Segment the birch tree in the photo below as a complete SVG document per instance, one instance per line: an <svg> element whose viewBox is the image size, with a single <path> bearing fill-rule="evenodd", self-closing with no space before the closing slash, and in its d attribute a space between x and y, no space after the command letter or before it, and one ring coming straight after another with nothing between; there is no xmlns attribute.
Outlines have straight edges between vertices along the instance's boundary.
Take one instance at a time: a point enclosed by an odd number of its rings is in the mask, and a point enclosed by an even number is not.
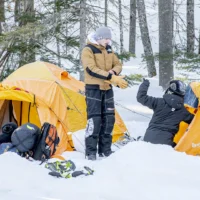
<svg viewBox="0 0 200 200"><path fill-rule="evenodd" d="M129 52L132 52L130 53L135 54L136 38L136 0L130 0L130 21L129 36Z"/></svg>
<svg viewBox="0 0 200 200"><path fill-rule="evenodd" d="M151 77L155 76L156 74L155 62L154 59L153 52L149 35L148 27L147 23L146 14L145 4L144 0L137 0L137 4L138 16L140 29L141 35L144 51L144 53L147 65L148 76Z"/></svg>
<svg viewBox="0 0 200 200"><path fill-rule="evenodd" d="M194 53L194 41L195 37L194 26L194 0L187 0L187 53L192 54Z"/></svg>
<svg viewBox="0 0 200 200"><path fill-rule="evenodd" d="M80 3L80 45L79 49L80 61L79 65L80 63L79 72L80 76L80 80L83 81L84 77L84 73L82 68L81 65L81 53L83 48L84 48L86 41L86 27L87 29L86 24L86 0L81 0Z"/></svg>
<svg viewBox="0 0 200 200"><path fill-rule="evenodd" d="M173 37L173 33L172 28L173 30L172 21L172 0L167 0L169 1L163 0L159 0L159 5L158 3L159 11L159 85L163 87L163 89L166 89L167 85L168 82L173 79L174 75L173 68L173 47L172 43Z"/></svg>

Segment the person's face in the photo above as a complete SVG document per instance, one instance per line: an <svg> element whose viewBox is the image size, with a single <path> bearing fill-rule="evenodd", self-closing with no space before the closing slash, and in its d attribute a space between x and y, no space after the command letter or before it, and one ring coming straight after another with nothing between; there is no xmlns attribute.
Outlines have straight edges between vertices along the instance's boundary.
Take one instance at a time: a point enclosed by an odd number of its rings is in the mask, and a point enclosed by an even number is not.
<svg viewBox="0 0 200 200"><path fill-rule="evenodd" d="M100 39L102 40L98 40L98 43L103 46L105 47L109 44L111 40L109 39Z"/></svg>

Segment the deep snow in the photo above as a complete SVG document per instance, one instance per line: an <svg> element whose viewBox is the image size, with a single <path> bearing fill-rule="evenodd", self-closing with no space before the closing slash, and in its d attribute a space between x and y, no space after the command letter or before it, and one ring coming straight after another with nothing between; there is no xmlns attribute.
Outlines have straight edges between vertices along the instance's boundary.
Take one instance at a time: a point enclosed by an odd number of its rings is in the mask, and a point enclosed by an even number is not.
<svg viewBox="0 0 200 200"><path fill-rule="evenodd" d="M60 179L49 176L48 171L43 167L19 157L12 153L6 153L0 157L1 165L0 196L2 200L9 200L13 199L18 200L54 199L59 200L71 199L76 200L82 199L93 200L130 200L134 199L141 200L149 200L178 199L187 200L200 197L199 185L200 181L199 173L200 161L199 157L188 156L183 153L176 152L170 147L162 145L154 145L141 142L134 142L127 145L108 158L103 160L99 160L95 162L84 160L83 154L69 152L65 153L66 158L71 159L80 167L84 165L89 166L95 170L95 174L91 176L67 179Z"/></svg>

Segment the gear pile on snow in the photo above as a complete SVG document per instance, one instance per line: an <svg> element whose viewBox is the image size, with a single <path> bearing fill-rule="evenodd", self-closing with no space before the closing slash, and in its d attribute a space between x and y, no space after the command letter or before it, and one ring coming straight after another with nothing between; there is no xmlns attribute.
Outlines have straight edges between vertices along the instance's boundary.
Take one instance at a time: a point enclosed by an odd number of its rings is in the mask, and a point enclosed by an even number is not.
<svg viewBox="0 0 200 200"><path fill-rule="evenodd" d="M82 175L86 176L91 175L93 175L94 171L88 167L86 166L85 165L83 170L75 171L76 167L74 163L70 160L67 160L63 161L57 161L50 163L50 162L45 164L45 167L50 170L52 171L48 174L56 177L69 178L76 177Z"/></svg>

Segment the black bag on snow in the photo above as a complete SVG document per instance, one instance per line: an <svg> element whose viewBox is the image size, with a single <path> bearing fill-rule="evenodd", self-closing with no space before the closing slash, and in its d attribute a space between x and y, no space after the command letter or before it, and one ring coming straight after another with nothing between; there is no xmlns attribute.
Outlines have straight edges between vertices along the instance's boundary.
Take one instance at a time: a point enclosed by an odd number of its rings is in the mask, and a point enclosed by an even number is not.
<svg viewBox="0 0 200 200"><path fill-rule="evenodd" d="M34 147L37 140L39 136L40 135L41 135L39 127L31 123L27 123L21 126L16 129L15 130L12 134L11 139L12 144L17 148L20 153L29 152Z"/></svg>
<svg viewBox="0 0 200 200"><path fill-rule="evenodd" d="M57 132L57 130L55 126L46 122L45 122L41 128L41 133L39 137L38 136L38 141L37 141L33 150L33 159L38 160L44 161L48 159L55 153L57 145L58 145L60 140L59 139Z"/></svg>
<svg viewBox="0 0 200 200"><path fill-rule="evenodd" d="M0 134L0 144L5 143L10 143L11 141L11 136L15 129L17 129L17 127L18 127L16 123L12 122L7 122L9 123L5 123L2 127L2 134Z"/></svg>

